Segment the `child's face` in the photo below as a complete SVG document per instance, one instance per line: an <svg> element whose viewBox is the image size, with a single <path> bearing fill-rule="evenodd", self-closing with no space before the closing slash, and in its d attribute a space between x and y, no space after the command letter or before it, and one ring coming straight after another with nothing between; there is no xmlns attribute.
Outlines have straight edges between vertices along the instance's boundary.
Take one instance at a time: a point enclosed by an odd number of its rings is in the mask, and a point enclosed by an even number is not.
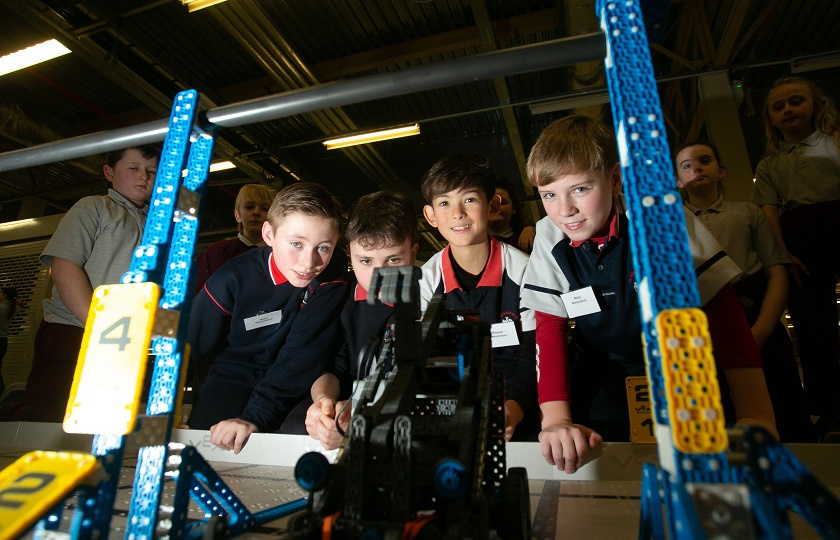
<svg viewBox="0 0 840 540"><path fill-rule="evenodd" d="M127 149L119 161L117 161L113 168L107 164L102 168L107 180L112 183L113 189L122 195L136 206L141 207L145 206L150 199L157 171L158 158L144 158L138 149Z"/></svg>
<svg viewBox="0 0 840 540"><path fill-rule="evenodd" d="M305 287L326 267L330 260L339 237L339 231L334 222L328 218L297 213L293 213L285 217L277 227L273 228L270 221L265 221L262 228L263 238L267 245L271 246L274 260L278 268L291 284L297 287Z"/></svg>
<svg viewBox="0 0 840 540"><path fill-rule="evenodd" d="M494 197L489 203L485 193L477 189L468 188L460 190L454 190L435 197L431 205L424 206L424 215L428 223L439 230L440 234L454 247L464 247L487 242L488 219L498 213L499 199Z"/></svg>
<svg viewBox="0 0 840 540"><path fill-rule="evenodd" d="M604 227L610 214L614 197L620 193L621 187L620 165L616 164L611 174L607 175L601 171L592 171L585 173L558 176L554 181L538 188L546 213L552 222L572 240L578 242L590 239Z"/></svg>
<svg viewBox="0 0 840 540"><path fill-rule="evenodd" d="M355 240L349 243L350 256L353 270L359 285L367 291L369 286L374 268L404 266L414 264L419 245L410 238L406 238L403 243L375 249L367 249Z"/></svg>
<svg viewBox="0 0 840 540"><path fill-rule="evenodd" d="M506 189L496 187L495 194L500 200L499 213L490 216L490 221L494 228L497 226L506 228L510 225L511 219L516 210L513 205L510 195Z"/></svg>
<svg viewBox="0 0 840 540"><path fill-rule="evenodd" d="M814 106L813 99L806 85L801 83L789 83L778 86L770 92L767 99L769 117L772 125L779 129L787 142L798 142L810 135L814 130L813 122Z"/></svg>
<svg viewBox="0 0 840 540"><path fill-rule="evenodd" d="M267 218L267 214L270 207L270 203L261 203L253 200L247 196L243 198L240 208L236 209L234 212L237 223L242 223L244 234L248 237L260 238L263 225Z"/></svg>
<svg viewBox="0 0 840 540"><path fill-rule="evenodd" d="M678 177L677 182L678 187L685 188L691 193L703 189L716 188L718 182L724 173L724 169L715 158L713 150L705 145L695 145L682 149L678 154L676 160Z"/></svg>

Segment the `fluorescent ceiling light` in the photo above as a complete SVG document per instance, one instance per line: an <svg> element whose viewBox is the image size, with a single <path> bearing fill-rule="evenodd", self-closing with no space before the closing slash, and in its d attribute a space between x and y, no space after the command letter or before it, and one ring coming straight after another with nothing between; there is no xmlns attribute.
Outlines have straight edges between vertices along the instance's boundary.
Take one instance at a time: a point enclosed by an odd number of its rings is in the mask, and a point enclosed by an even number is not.
<svg viewBox="0 0 840 540"><path fill-rule="evenodd" d="M798 73L831 68L840 67L840 54L834 54L832 55L826 55L792 59L790 69L792 73Z"/></svg>
<svg viewBox="0 0 840 540"><path fill-rule="evenodd" d="M394 128L329 140L323 142L327 149L330 150L392 139L416 135L420 134L419 124L413 124L413 125Z"/></svg>
<svg viewBox="0 0 840 540"><path fill-rule="evenodd" d="M223 2L227 0L181 0L182 4L187 5L189 13L208 7L209 7Z"/></svg>
<svg viewBox="0 0 840 540"><path fill-rule="evenodd" d="M575 109L608 103L610 101L609 94L605 89L600 91L572 94L567 97L560 98L534 103L530 105L530 110L532 115L565 110Z"/></svg>
<svg viewBox="0 0 840 540"><path fill-rule="evenodd" d="M0 76L70 53L72 51L54 39L52 39L41 43L4 56L0 58Z"/></svg>
<svg viewBox="0 0 840 540"><path fill-rule="evenodd" d="M209 168L209 172L214 172L231 169L236 167L232 162L228 161L223 161L219 162L211 163Z"/></svg>

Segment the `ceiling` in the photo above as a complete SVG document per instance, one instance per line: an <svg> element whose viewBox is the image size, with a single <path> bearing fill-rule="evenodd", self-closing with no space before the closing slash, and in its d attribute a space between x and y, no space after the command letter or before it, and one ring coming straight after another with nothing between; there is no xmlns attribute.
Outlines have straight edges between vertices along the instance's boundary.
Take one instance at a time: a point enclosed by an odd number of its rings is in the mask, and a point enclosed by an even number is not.
<svg viewBox="0 0 840 540"><path fill-rule="evenodd" d="M0 152L166 118L175 92L193 87L201 93L203 110L321 84L434 64L482 53L599 31L593 0L234 0L192 13L177 0L0 0L0 55L55 37L74 52L68 55L0 78ZM536 137L547 124L568 111L532 114L528 104L605 85L601 62L476 82L220 130L215 154L238 164L235 170L212 174L202 224L204 232L231 231L233 197L241 183L260 182L279 187L298 178L324 184L348 206L360 195L379 189L403 190L421 204L417 187L423 171L444 154L466 152L486 154L499 172L519 182L522 196L530 194L523 182L525 158ZM764 0L645 0L660 9L657 41L650 46L671 145L704 136L704 113L697 90L698 75L727 68L732 79L742 80L745 96L739 115L753 165L764 149L759 112L770 82L789 73L802 57L840 53L836 23L840 18L840 2ZM102 156L91 157L0 173L0 222L63 212L82 196L104 192L106 185L100 174ZM421 123L421 136L328 152L320 142L334 135L416 122ZM836 98L840 97L840 67L808 72ZM607 105L587 108L587 114L609 114ZM423 248L429 252L439 247L428 233Z"/></svg>

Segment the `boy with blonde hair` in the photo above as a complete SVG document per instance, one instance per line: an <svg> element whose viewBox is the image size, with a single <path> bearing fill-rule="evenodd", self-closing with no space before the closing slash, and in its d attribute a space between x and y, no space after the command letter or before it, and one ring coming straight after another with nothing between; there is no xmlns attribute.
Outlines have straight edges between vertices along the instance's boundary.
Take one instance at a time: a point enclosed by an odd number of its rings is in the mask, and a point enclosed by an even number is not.
<svg viewBox="0 0 840 540"><path fill-rule="evenodd" d="M198 293L203 287L208 278L227 261L255 247L265 246L262 236L262 226L266 219L276 192L268 186L257 184L246 184L240 188L235 201L234 216L238 226L238 237L212 243L196 260L196 276L194 288L194 294Z"/></svg>
<svg viewBox="0 0 840 540"><path fill-rule="evenodd" d="M639 276L635 275L630 252L627 217L618 210L622 179L613 132L604 124L583 116L570 116L551 123L537 139L527 162L528 180L537 188L548 216L538 223L534 250L524 278L522 304L536 311L536 328L539 402L542 415L541 450L547 462L570 474L584 463L588 454L604 440L629 440L629 423L625 387L625 377L645 374L638 297ZM756 346L730 281L741 272L732 260L722 251L713 236L687 211L686 222L699 290L719 363L725 376L719 382L728 384L738 421L762 424L775 433L773 414ZM567 340L569 311L579 308L580 298L589 298L588 308L576 313L571 348Z"/></svg>

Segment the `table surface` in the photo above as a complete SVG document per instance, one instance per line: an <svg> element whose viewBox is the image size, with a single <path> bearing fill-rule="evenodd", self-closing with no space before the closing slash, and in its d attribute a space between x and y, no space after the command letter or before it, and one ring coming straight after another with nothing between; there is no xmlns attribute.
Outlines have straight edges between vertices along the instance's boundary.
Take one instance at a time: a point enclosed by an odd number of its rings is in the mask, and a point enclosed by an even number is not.
<svg viewBox="0 0 840 540"><path fill-rule="evenodd" d="M528 469L533 523L532 538L543 539L634 539L638 537L641 463L656 460L655 445L609 444L601 456L573 476L560 473L543 462L536 443L508 444L508 466L524 466ZM208 432L175 430L172 440L196 446L250 511L256 512L298 499L305 495L293 479L293 464L302 453L319 448L309 437L264 434L253 438L239 456L206 447L209 442ZM30 449L90 450L90 437L64 434L57 424L0 424L0 439L5 447L0 449L0 468L7 466ZM840 445L790 445L792 451L840 498ZM112 538L123 538L137 461L136 454L129 448L122 468L112 523ZM286 520L282 519L265 525L239 538L261 538L283 536ZM792 514L791 522L796 539L820 538L801 518ZM164 486L163 504L171 503L174 484L168 481ZM191 502L190 518L201 519L204 514ZM64 520L68 523L72 514L65 511Z"/></svg>

